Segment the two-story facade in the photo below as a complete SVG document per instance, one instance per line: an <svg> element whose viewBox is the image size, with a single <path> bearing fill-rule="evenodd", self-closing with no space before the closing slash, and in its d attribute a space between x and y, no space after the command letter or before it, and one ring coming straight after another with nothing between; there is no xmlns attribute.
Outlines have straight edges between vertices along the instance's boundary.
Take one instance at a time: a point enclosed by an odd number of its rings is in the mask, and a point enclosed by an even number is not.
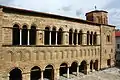
<svg viewBox="0 0 120 80"><path fill-rule="evenodd" d="M35 80L47 78L51 80L56 80L60 79L60 76L62 76L67 73L66 78L69 78L69 74L76 72L76 76L81 72L86 74L95 70L98 70L112 66L114 66L115 57L115 26L109 25L108 24L107 12L105 11L97 10L90 12L89 11L86 15L86 19L88 20L85 20L63 16L44 13L26 10L9 7L4 6L0 6L0 80Z"/></svg>

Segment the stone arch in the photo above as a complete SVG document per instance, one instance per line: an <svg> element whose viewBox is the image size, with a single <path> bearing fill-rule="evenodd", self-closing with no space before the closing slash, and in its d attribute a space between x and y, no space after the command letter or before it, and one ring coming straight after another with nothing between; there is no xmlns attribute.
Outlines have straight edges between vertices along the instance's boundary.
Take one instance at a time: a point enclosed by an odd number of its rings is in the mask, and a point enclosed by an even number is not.
<svg viewBox="0 0 120 80"><path fill-rule="evenodd" d="M50 26L46 26L44 32L44 43L45 45L49 45L50 43L49 42L50 38L49 33L50 35Z"/></svg>
<svg viewBox="0 0 120 80"><path fill-rule="evenodd" d="M36 38L37 34L36 30L37 32L36 27L35 25L32 25L29 31L30 36L29 34L30 40L29 41L30 45L35 45L36 43Z"/></svg>
<svg viewBox="0 0 120 80"><path fill-rule="evenodd" d="M9 75L9 80L22 80L22 71L17 67L13 68L15 69L10 70L9 74L10 76Z"/></svg>
<svg viewBox="0 0 120 80"><path fill-rule="evenodd" d="M28 25L24 24L22 27L22 45L27 45L28 41L27 43L28 37Z"/></svg>
<svg viewBox="0 0 120 80"><path fill-rule="evenodd" d="M50 80L54 80L54 69L53 65L50 65L50 64L46 66L45 69L44 74L44 78L46 78Z"/></svg>
<svg viewBox="0 0 120 80"><path fill-rule="evenodd" d="M78 44L77 43L77 28L76 30L75 28L74 34L73 38L74 36L73 41L74 45Z"/></svg>
<svg viewBox="0 0 120 80"><path fill-rule="evenodd" d="M56 41L57 33L56 35L57 31L55 26L53 26L51 34L51 44L54 45L55 45L57 40Z"/></svg>
<svg viewBox="0 0 120 80"><path fill-rule="evenodd" d="M14 61L14 52L9 50L9 52L8 50L6 54L7 54L5 57L7 61Z"/></svg>
<svg viewBox="0 0 120 80"><path fill-rule="evenodd" d="M67 63L64 62L60 64L60 70L59 68L60 72L60 76L64 76L62 75L67 74L67 70L68 66Z"/></svg>
<svg viewBox="0 0 120 80"><path fill-rule="evenodd" d="M79 72L81 72L85 74L87 74L87 61L85 60L83 60L80 65L79 68Z"/></svg>
<svg viewBox="0 0 120 80"><path fill-rule="evenodd" d="M90 71L92 72L94 67L94 65L93 67L94 63L92 59L90 62Z"/></svg>
<svg viewBox="0 0 120 80"><path fill-rule="evenodd" d="M79 62L75 61L73 62L72 63L70 69L70 74L74 74L77 75L77 71L78 63Z"/></svg>
<svg viewBox="0 0 120 80"><path fill-rule="evenodd" d="M63 43L63 28L59 28L58 32L56 33L58 34L57 39L57 44L60 45Z"/></svg>
<svg viewBox="0 0 120 80"><path fill-rule="evenodd" d="M37 80L41 78L41 69L37 66L35 66L31 68L30 73L30 80Z"/></svg>
<svg viewBox="0 0 120 80"><path fill-rule="evenodd" d="M111 59L107 59L107 66L110 67L111 67Z"/></svg>
<svg viewBox="0 0 120 80"><path fill-rule="evenodd" d="M94 69L97 70L98 70L98 59L96 59L94 63Z"/></svg>
<svg viewBox="0 0 120 80"><path fill-rule="evenodd" d="M20 28L19 23L18 25L17 23L13 25L12 36L12 44L15 45L19 45L20 43Z"/></svg>
<svg viewBox="0 0 120 80"><path fill-rule="evenodd" d="M69 44L72 45L73 41L73 29L71 29L73 28L69 29Z"/></svg>

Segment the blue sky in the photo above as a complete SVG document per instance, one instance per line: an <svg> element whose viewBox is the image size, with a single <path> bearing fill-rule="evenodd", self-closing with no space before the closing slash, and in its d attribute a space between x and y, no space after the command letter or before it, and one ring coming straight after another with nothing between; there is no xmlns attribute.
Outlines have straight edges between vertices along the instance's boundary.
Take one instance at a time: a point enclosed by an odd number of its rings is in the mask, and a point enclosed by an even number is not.
<svg viewBox="0 0 120 80"><path fill-rule="evenodd" d="M120 0L0 0L0 4L3 5L11 6L21 8L33 10L37 11L50 13L55 14L67 16L72 17L78 18L85 19L85 13L92 10L95 10L95 5L96 5L98 10L105 10L109 12L109 16L108 14L109 20L109 24L115 25L117 29L119 28L120 30L120 4L119 6Z"/></svg>

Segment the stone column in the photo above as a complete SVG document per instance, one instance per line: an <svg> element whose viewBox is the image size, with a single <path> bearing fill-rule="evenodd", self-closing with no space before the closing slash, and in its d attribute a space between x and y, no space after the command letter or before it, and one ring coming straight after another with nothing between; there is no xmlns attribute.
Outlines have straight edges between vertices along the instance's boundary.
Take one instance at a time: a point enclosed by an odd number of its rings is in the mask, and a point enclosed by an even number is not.
<svg viewBox="0 0 120 80"><path fill-rule="evenodd" d="M44 76L43 73L44 71L42 69L41 74L41 80L44 80Z"/></svg>
<svg viewBox="0 0 120 80"><path fill-rule="evenodd" d="M79 76L79 66L77 66L77 70L76 75Z"/></svg>
<svg viewBox="0 0 120 80"><path fill-rule="evenodd" d="M22 73L22 80L30 80L30 73Z"/></svg>
<svg viewBox="0 0 120 80"><path fill-rule="evenodd" d="M30 30L28 28L28 36L27 45L30 45Z"/></svg>
<svg viewBox="0 0 120 80"><path fill-rule="evenodd" d="M69 67L67 67L67 78L69 78Z"/></svg>
<svg viewBox="0 0 120 80"><path fill-rule="evenodd" d="M87 75L90 71L90 66L91 65L87 64L87 68L86 73Z"/></svg>
<svg viewBox="0 0 120 80"><path fill-rule="evenodd" d="M95 44L100 45L100 34L97 35L97 41L96 39L97 43Z"/></svg>
<svg viewBox="0 0 120 80"><path fill-rule="evenodd" d="M56 33L56 40L55 44L57 45L57 30Z"/></svg>
<svg viewBox="0 0 120 80"><path fill-rule="evenodd" d="M87 40L86 39L87 36L86 33L83 33L82 38L82 42L83 40L82 45L86 45Z"/></svg>
<svg viewBox="0 0 120 80"><path fill-rule="evenodd" d="M59 75L60 77L59 73L59 69L60 68L54 70L54 80L59 80Z"/></svg>
<svg viewBox="0 0 120 80"><path fill-rule="evenodd" d="M50 30L49 37L49 45L51 45L51 32Z"/></svg>
<svg viewBox="0 0 120 80"><path fill-rule="evenodd" d="M20 45L22 45L22 29L20 29Z"/></svg>

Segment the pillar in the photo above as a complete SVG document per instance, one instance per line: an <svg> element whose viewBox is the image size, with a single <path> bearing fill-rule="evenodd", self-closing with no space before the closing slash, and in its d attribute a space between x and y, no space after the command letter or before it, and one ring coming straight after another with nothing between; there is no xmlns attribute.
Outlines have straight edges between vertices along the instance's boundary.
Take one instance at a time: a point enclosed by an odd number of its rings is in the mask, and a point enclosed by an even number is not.
<svg viewBox="0 0 120 80"><path fill-rule="evenodd" d="M82 45L86 45L86 41L87 43L86 38L87 37L86 33L83 33L82 40L82 42L83 40Z"/></svg>
<svg viewBox="0 0 120 80"><path fill-rule="evenodd" d="M30 73L29 72L27 73L22 73L22 80L30 80Z"/></svg>
<svg viewBox="0 0 120 80"><path fill-rule="evenodd" d="M41 80L44 80L43 72L44 72L42 69L41 74Z"/></svg>
<svg viewBox="0 0 120 80"><path fill-rule="evenodd" d="M20 29L20 45L22 45L22 29Z"/></svg>
<svg viewBox="0 0 120 80"><path fill-rule="evenodd" d="M78 77L79 73L79 66L77 66L77 70L76 74Z"/></svg>
<svg viewBox="0 0 120 80"><path fill-rule="evenodd" d="M51 45L51 30L49 33L49 45Z"/></svg>
<svg viewBox="0 0 120 80"><path fill-rule="evenodd" d="M59 73L59 69L60 68L54 70L54 80L59 80L60 74Z"/></svg>
<svg viewBox="0 0 120 80"><path fill-rule="evenodd" d="M69 78L69 67L67 67L67 78Z"/></svg>
<svg viewBox="0 0 120 80"><path fill-rule="evenodd" d="M30 30L28 28L28 36L27 45L30 45Z"/></svg>
<svg viewBox="0 0 120 80"><path fill-rule="evenodd" d="M100 45L100 34L98 35L97 33L97 45Z"/></svg>
<svg viewBox="0 0 120 80"><path fill-rule="evenodd" d="M87 68L85 73L88 74L90 71L90 66L91 65L87 64Z"/></svg>

